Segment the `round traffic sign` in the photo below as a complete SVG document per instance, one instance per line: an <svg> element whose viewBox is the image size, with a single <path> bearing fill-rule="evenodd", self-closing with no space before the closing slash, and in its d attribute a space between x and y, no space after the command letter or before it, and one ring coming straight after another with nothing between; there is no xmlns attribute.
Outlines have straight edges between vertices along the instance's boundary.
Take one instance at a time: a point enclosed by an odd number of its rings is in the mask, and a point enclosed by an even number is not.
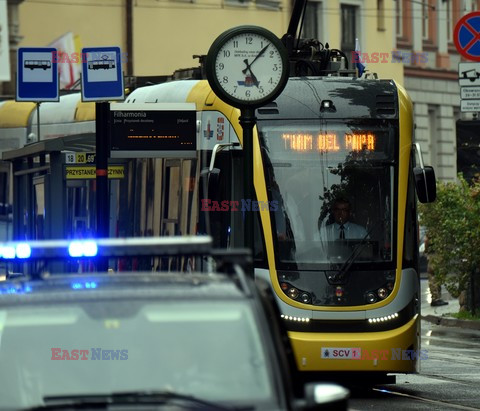
<svg viewBox="0 0 480 411"><path fill-rule="evenodd" d="M480 11L476 11L463 16L457 23L454 30L454 43L459 53L468 60L480 61Z"/></svg>

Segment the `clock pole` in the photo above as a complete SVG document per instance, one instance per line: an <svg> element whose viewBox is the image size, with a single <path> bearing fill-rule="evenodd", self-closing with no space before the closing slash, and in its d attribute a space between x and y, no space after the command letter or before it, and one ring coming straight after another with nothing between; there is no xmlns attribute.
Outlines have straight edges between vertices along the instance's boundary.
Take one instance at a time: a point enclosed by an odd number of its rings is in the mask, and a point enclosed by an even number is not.
<svg viewBox="0 0 480 411"><path fill-rule="evenodd" d="M243 130L244 172L244 190L245 200L250 202L250 209L245 212L244 240L246 248L250 249L252 253L252 264L254 257L254 221L255 213L253 203L255 199L254 179L253 148L253 129L256 123L255 108L249 107L241 108L241 115L239 118L239 122ZM246 273L253 276L253 265L249 265Z"/></svg>
<svg viewBox="0 0 480 411"><path fill-rule="evenodd" d="M247 273L253 276L254 238L254 228L256 213L259 209L255 202L256 198L254 187L253 132L256 122L255 109L260 107L274 100L283 90L288 80L289 72L288 52L282 42L271 32L264 28L256 26L238 26L223 32L212 44L206 58L206 74L209 84L216 95L226 103L241 110L239 121L243 131L244 175L244 199L251 205L244 213L244 246L252 251L252 263L247 269Z"/></svg>

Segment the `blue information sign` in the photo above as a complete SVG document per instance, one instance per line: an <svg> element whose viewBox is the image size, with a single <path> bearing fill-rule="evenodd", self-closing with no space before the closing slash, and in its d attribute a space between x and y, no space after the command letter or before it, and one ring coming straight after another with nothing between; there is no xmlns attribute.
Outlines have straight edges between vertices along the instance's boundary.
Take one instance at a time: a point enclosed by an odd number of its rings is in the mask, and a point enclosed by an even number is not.
<svg viewBox="0 0 480 411"><path fill-rule="evenodd" d="M49 101L59 101L59 84L57 63L54 61L53 57L57 50L56 48L36 48L31 47L27 48L18 48L16 94L16 101L23 101L40 102Z"/></svg>
<svg viewBox="0 0 480 411"><path fill-rule="evenodd" d="M82 101L88 101L124 100L124 87L121 56L121 51L119 47L103 47L99 48L82 48Z"/></svg>

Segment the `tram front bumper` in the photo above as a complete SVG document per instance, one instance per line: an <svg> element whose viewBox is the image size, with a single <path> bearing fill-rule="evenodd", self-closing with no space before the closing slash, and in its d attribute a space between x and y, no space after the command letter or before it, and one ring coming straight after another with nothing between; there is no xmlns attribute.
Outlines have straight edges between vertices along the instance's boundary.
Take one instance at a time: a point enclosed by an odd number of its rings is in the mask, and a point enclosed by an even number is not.
<svg viewBox="0 0 480 411"><path fill-rule="evenodd" d="M418 372L418 360L428 358L428 353L420 349L420 320L417 314L412 320L400 327L389 331L362 333L349 332L341 333L320 333L288 332L293 348L299 371L364 371L408 373L413 372Z"/></svg>

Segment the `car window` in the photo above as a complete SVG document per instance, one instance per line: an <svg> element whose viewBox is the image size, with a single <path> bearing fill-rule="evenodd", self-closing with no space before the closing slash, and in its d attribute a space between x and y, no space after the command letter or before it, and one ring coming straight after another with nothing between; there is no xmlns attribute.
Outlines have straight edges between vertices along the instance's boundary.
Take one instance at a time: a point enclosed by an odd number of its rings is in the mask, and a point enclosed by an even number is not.
<svg viewBox="0 0 480 411"><path fill-rule="evenodd" d="M79 394L106 394L125 391L168 390L218 402L258 404L272 402L273 390L265 354L257 330L252 308L243 301L164 301L126 300L121 303L117 301L93 301L64 304L52 304L28 305L0 310L0 409L27 407L42 404L43 397Z"/></svg>

